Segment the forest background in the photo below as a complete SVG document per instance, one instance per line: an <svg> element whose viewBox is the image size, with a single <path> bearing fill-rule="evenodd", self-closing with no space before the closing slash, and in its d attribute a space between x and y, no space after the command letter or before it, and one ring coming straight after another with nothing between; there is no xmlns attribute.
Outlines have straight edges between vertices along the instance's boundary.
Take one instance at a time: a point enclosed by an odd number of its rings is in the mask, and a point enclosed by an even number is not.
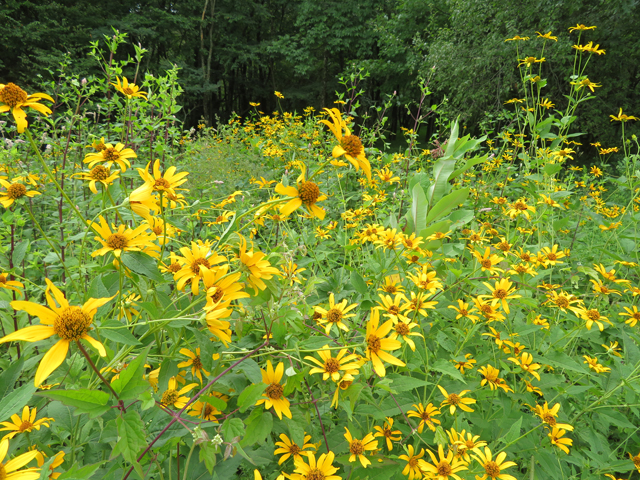
<svg viewBox="0 0 640 480"><path fill-rule="evenodd" d="M36 91L43 81L54 81L60 62L70 71L84 75L97 73L95 61L87 56L91 42L103 41L103 35L113 35L112 27L128 35L130 52L123 48L119 55L135 55L132 44L139 44L148 50L139 75L160 72L174 64L179 65L183 109L178 115L189 128L204 119L209 126L228 119L233 112L245 116L255 101L267 113L277 108L274 90L285 94L280 107L289 111L333 106L340 78L361 70L369 75L360 87L365 93L360 97L361 111L391 100L388 112L392 136L411 124L406 107L420 98L420 81L426 81L432 93L427 103L437 109L419 133L424 142L437 132L438 114L449 119L461 115L461 124L469 126L468 133L479 134L484 130L498 131L510 120L502 103L518 95L519 73L513 61L515 44L503 40L514 35L553 31L559 41L549 43L548 72L570 72L573 54L567 26L577 22L598 26L590 39L606 48L606 54L590 66L590 79L602 85L593 101L587 102L575 126L588 153L590 141L613 145L619 137L619 125L601 121L622 107L625 111L640 112L640 39L637 33L640 11L637 0L525 0L476 1L470 0L117 0L99 3L92 0L13 0L0 3L0 83L15 82ZM547 94L560 104L570 88L568 74L549 74Z"/></svg>

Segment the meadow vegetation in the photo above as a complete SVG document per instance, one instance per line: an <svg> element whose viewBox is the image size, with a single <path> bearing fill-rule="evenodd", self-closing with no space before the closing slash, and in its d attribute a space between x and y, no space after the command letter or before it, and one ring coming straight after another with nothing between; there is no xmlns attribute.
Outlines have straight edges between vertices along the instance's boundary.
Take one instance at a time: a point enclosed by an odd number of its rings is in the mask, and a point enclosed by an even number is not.
<svg viewBox="0 0 640 480"><path fill-rule="evenodd" d="M588 39L594 26L577 25L569 29L575 41L566 108L558 109L545 90L552 32L510 37L520 76L519 97L504 100L511 120L492 136L470 137L456 119L439 119L447 133L426 150L416 135L430 114L428 81L419 85L422 94L399 152L388 147L386 103L375 108L365 125L360 100L364 70L346 77L332 109L266 112L254 101L249 115L185 132L175 116L181 109L177 67L159 76L139 71L145 49L126 60L113 60L126 35L106 36L108 51L93 46L91 56L104 74L85 78L60 71L59 79L33 94L13 83L0 84L1 133L0 322L0 480L261 478L273 480L403 479L628 479L640 471L640 274L640 144L624 127L639 119L621 109L598 121L620 125L618 144L592 144L602 162L587 169L576 161L582 133L572 130L583 104L595 98L601 85L588 75L590 66L608 52ZM614 165L607 161L615 152L623 158Z"/></svg>

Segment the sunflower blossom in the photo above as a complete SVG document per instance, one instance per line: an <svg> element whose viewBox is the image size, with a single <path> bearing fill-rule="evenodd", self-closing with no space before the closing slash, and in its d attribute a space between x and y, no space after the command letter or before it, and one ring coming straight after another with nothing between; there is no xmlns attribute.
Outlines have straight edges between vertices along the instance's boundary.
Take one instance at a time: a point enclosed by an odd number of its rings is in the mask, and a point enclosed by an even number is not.
<svg viewBox="0 0 640 480"><path fill-rule="evenodd" d="M353 438L348 428L345 427L346 432L344 436L349 443L349 451L350 455L349 462L354 462L358 459L364 468L371 464L370 460L366 456L365 454L367 450L376 450L378 446L378 440L375 440L373 434L369 433L361 440Z"/></svg>
<svg viewBox="0 0 640 480"><path fill-rule="evenodd" d="M331 109L325 108L324 110L329 116L331 120L320 120L320 122L326 125L331 131L340 143L333 148L332 155L335 159L343 156L352 164L357 172L361 167L367 178L371 182L371 168L364 151L364 147L359 137L351 134L351 132L342 118L340 111L335 108Z"/></svg>
<svg viewBox="0 0 640 480"><path fill-rule="evenodd" d="M36 421L37 409L34 407L31 411L27 405L23 409L21 417L16 414L12 415L10 422L1 422L2 427L0 431L9 431L10 433L6 434L2 439L10 439L20 433L26 432L30 432L34 430L39 430L42 425L48 427L50 426L49 422L56 421L52 418L44 417Z"/></svg>
<svg viewBox="0 0 640 480"><path fill-rule="evenodd" d="M36 387L42 384L65 359L69 348L69 344L73 341L85 340L95 348L102 357L106 356L106 350L101 342L88 335L95 314L99 308L115 297L103 298L90 298L82 307L70 306L64 295L49 279L45 279L47 286L45 294L49 308L30 301L12 301L11 306L18 311L25 311L30 315L38 317L42 325L25 327L0 339L0 344L10 341L20 341L35 342L55 335L60 339L48 351L43 357L36 372L34 383Z"/></svg>
<svg viewBox="0 0 640 480"><path fill-rule="evenodd" d="M139 87L133 83L129 83L127 77L122 77L122 82L119 77L116 77L116 83L109 83L116 88L117 92L118 91L124 95L129 99L134 97L147 99L147 93L143 91L139 91Z"/></svg>
<svg viewBox="0 0 640 480"><path fill-rule="evenodd" d="M32 467L22 470L18 470L36 458L41 452L34 450L22 454L4 463L4 461L9 449L9 440L5 438L0 443L0 473L4 475L1 478L8 480L38 480L40 477L40 468Z"/></svg>
<svg viewBox="0 0 640 480"><path fill-rule="evenodd" d="M312 216L322 220L324 219L326 212L315 204L326 199L326 195L322 194L317 184L311 181L306 181L306 169L302 165L302 171L296 182L296 186L291 186L285 187L281 182L276 185L275 190L278 194L291 198L288 202L279 208L282 215L287 216L303 205L304 205Z"/></svg>
<svg viewBox="0 0 640 480"><path fill-rule="evenodd" d="M37 93L30 95L25 91L13 83L0 84L0 113L11 111L17 126L18 133L23 133L28 125L26 112L23 108L31 108L45 115L51 114L51 110L46 106L39 103L42 99L54 102L53 98L46 94L42 93Z"/></svg>
<svg viewBox="0 0 640 480"><path fill-rule="evenodd" d="M379 311L372 308L370 320L367 324L365 339L367 343L366 354L367 359L371 360L375 372L380 376L385 376L386 370L383 361L398 366L405 366L405 363L395 357L387 352L401 349L401 343L397 340L393 340L389 338L383 338L393 329L393 321L389 320L379 327Z"/></svg>
<svg viewBox="0 0 640 480"><path fill-rule="evenodd" d="M266 409L273 407L280 420L283 414L291 420L290 401L283 395L285 386L280 383L284 373L284 365L281 361L274 370L271 361L267 361L267 367L266 371L261 369L262 378L264 383L268 385L262 396L265 397L258 400L255 405L265 404Z"/></svg>
<svg viewBox="0 0 640 480"><path fill-rule="evenodd" d="M293 480L342 480L340 476L334 475L339 469L333 466L335 454L330 451L326 454L321 454L317 461L314 453L310 453L306 456L309 462L307 465L302 457L294 458L295 469L293 474L288 477Z"/></svg>

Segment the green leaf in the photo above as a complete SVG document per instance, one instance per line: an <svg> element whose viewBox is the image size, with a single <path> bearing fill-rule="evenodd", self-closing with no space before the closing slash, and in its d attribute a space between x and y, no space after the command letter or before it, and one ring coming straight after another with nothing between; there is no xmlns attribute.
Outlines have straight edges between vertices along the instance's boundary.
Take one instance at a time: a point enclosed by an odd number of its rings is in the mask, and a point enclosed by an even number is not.
<svg viewBox="0 0 640 480"><path fill-rule="evenodd" d="M25 257L27 250L29 246L29 241L25 239L20 242L16 245L14 247L13 253L12 257L13 265L18 266L22 263Z"/></svg>
<svg viewBox="0 0 640 480"><path fill-rule="evenodd" d="M226 408L227 404L225 401L218 397L214 396L201 396L199 399L203 402L208 404L212 406L220 411L224 411Z"/></svg>
<svg viewBox="0 0 640 480"><path fill-rule="evenodd" d="M87 480L92 477L95 473L107 460L93 464L87 465L79 469L79 463L74 463L69 470L61 475L57 480Z"/></svg>
<svg viewBox="0 0 640 480"><path fill-rule="evenodd" d="M587 369L573 359L568 355L564 353L556 351L552 351L543 356L536 357L537 361L544 364L545 363L550 365L555 368L561 368L579 373L588 373Z"/></svg>
<svg viewBox="0 0 640 480"><path fill-rule="evenodd" d="M512 423L509 430L502 440L506 445L519 437L522 423L522 415L515 423L509 422L507 423Z"/></svg>
<svg viewBox="0 0 640 480"><path fill-rule="evenodd" d="M386 376L393 381L392 388L398 392L409 391L432 383L424 380L405 375L392 374Z"/></svg>
<svg viewBox="0 0 640 480"><path fill-rule="evenodd" d="M137 460L138 455L147 445L144 431L144 425L137 411L131 409L116 419L116 422L119 439L114 448L111 454L111 460L121 454L126 461L134 466L136 470L141 472L141 468Z"/></svg>
<svg viewBox="0 0 640 480"><path fill-rule="evenodd" d="M296 421L292 419L288 419L287 417L283 417L283 421L284 420L288 427L290 440L298 446L302 446L304 441L305 431L304 427Z"/></svg>
<svg viewBox="0 0 640 480"><path fill-rule="evenodd" d="M125 266L132 271L149 279L159 283L163 282L164 280L157 267L157 260L141 252L126 252L121 255L120 259Z"/></svg>
<svg viewBox="0 0 640 480"><path fill-rule="evenodd" d="M5 421L10 418L13 414L18 413L29 401L36 390L36 387L30 382L13 391L1 400L0 405L0 421Z"/></svg>
<svg viewBox="0 0 640 480"><path fill-rule="evenodd" d="M433 370L445 374L454 379L462 382L466 384L467 383L463 377L457 369L453 365L453 364L444 359L440 359L429 367Z"/></svg>
<svg viewBox="0 0 640 480"><path fill-rule="evenodd" d="M0 399L4 398L7 393L12 390L22 371L24 364L24 356L19 359L18 361L12 362L8 368L0 375Z"/></svg>
<svg viewBox="0 0 640 480"><path fill-rule="evenodd" d="M561 164L548 164L543 167L544 172L548 175L552 176L556 173L557 173L563 168Z"/></svg>
<svg viewBox="0 0 640 480"><path fill-rule="evenodd" d="M474 166L485 162L488 158L488 154L468 160L462 167L456 170L450 175L448 180L450 181L454 179L460 175Z"/></svg>
<svg viewBox="0 0 640 480"><path fill-rule="evenodd" d="M245 426L242 420L238 418L227 418L222 425L221 429L221 433L225 442L231 442L234 438L243 436L245 431Z"/></svg>
<svg viewBox="0 0 640 480"><path fill-rule="evenodd" d="M253 406L260 397L268 385L264 383L260 383L258 384L253 384L246 388L241 394L238 399L238 406L241 413L244 413L249 407Z"/></svg>
<svg viewBox="0 0 640 480"><path fill-rule="evenodd" d="M247 426L246 434L240 443L241 446L245 447L264 441L271 432L273 425L273 415L268 412L264 412L252 420Z"/></svg>
<svg viewBox="0 0 640 480"><path fill-rule="evenodd" d="M98 330L101 336L120 344L136 346L141 344L129 331L127 326L116 320L106 320L108 321L102 322Z"/></svg>
<svg viewBox="0 0 640 480"><path fill-rule="evenodd" d="M450 194L444 197L430 209L426 219L426 225L437 219L449 213L460 204L464 202L468 196L470 189L468 188L463 188L453 192Z"/></svg>
<svg viewBox="0 0 640 480"><path fill-rule="evenodd" d="M217 447L210 442L203 442L199 444L200 449L199 452L199 458L200 462L204 462L205 466L211 475L213 472L213 470L216 465L216 453Z"/></svg>
<svg viewBox="0 0 640 480"><path fill-rule="evenodd" d="M428 204L433 207L441 198L447 194L450 188L448 181L449 176L454 172L456 160L448 156L444 156L437 160L433 167L433 171L434 181L428 190L426 195Z"/></svg>
<svg viewBox="0 0 640 480"><path fill-rule="evenodd" d="M425 228L427 224L426 218L429 205L425 194L420 184L418 182L413 188L411 192L412 202L410 210L415 232L419 232ZM409 234L414 232L408 232Z"/></svg>
<svg viewBox="0 0 640 480"><path fill-rule="evenodd" d="M360 293L362 295L366 295L368 292L368 287L365 281L361 275L355 271L353 271L350 276L351 284L354 288L356 292Z"/></svg>
<svg viewBox="0 0 640 480"><path fill-rule="evenodd" d="M150 347L147 347L127 366L111 384L112 388L118 393L120 398L124 400L136 398L149 388L149 383L144 378L144 367L147 355Z"/></svg>
<svg viewBox="0 0 640 480"><path fill-rule="evenodd" d="M109 394L103 391L84 389L76 390L51 390L38 392L34 395L47 397L55 401L59 401L65 405L75 407L74 416L85 412L92 418L102 415L110 409L108 405L109 399Z"/></svg>
<svg viewBox="0 0 640 480"><path fill-rule="evenodd" d="M446 149L445 154L446 157L452 156L455 149L455 145L458 139L459 129L459 122L458 124L459 117L452 125L450 136L448 140Z"/></svg>

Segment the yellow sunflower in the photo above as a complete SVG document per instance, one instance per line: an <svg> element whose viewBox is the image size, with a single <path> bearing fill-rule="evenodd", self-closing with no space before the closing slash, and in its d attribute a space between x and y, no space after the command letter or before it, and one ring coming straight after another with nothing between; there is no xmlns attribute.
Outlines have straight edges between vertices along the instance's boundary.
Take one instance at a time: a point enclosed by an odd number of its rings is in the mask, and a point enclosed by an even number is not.
<svg viewBox="0 0 640 480"><path fill-rule="evenodd" d="M49 279L45 279L47 287L45 294L49 308L30 301L12 301L11 306L18 311L25 311L30 315L38 317L42 325L25 327L0 339L0 343L11 341L20 341L35 342L55 335L60 339L49 350L42 359L37 370L34 381L36 387L42 384L65 359L71 342L83 339L96 348L101 356L106 356L106 351L101 342L88 335L96 310L115 297L94 299L90 298L82 307L70 306L64 295Z"/></svg>
<svg viewBox="0 0 640 480"><path fill-rule="evenodd" d="M25 286L21 282L13 280L8 279L9 274L5 273L0 273L0 288L2 288L18 292Z"/></svg>
<svg viewBox="0 0 640 480"><path fill-rule="evenodd" d="M374 433L374 437L380 437L385 438L387 447L390 452L393 448L393 441L397 441L401 440L402 431L398 430L393 430L393 426L394 420L390 417L386 417L386 421L383 423L383 427L374 426L374 430L376 430L376 433Z"/></svg>
<svg viewBox="0 0 640 480"><path fill-rule="evenodd" d="M177 388L177 377L171 377L168 383L168 387L162 395L160 403L165 407L173 405L175 408L182 409L190 399L184 395L199 385L196 383L192 383L187 385L179 390Z"/></svg>
<svg viewBox="0 0 640 480"><path fill-rule="evenodd" d="M53 102L55 101L48 95L43 93L37 93L30 95L25 91L13 83L0 84L0 113L12 111L11 112L16 122L18 133L22 133L28 125L26 118L27 114L23 108L28 107L33 109L45 115L51 114L51 110L46 106L39 103L38 102L44 99Z"/></svg>
<svg viewBox="0 0 640 480"><path fill-rule="evenodd" d="M503 470L518 465L514 462L510 461L505 462L506 456L505 452L498 453L494 461L492 453L488 446L484 448L484 453L478 452L475 457L477 460L485 470L485 475L475 477L479 480L486 480L487 478L503 480L516 480L516 478L510 475L502 473Z"/></svg>
<svg viewBox="0 0 640 480"><path fill-rule="evenodd" d="M118 142L115 146L110 143L106 143L104 149L100 151L87 154L84 160L91 168L95 165L102 162L106 162L106 166L111 166L114 162L121 168L122 172L125 172L127 168L132 168L128 158L137 158L137 154L130 148L125 148L124 144Z"/></svg>
<svg viewBox="0 0 640 480"><path fill-rule="evenodd" d="M442 413L430 402L425 408L421 403L412 405L416 408L416 411L410 410L406 413L410 417L415 417L421 419L417 429L418 433L422 433L425 425L431 430L433 431L437 430L435 424L441 424L440 420L433 418L435 415L439 415Z"/></svg>
<svg viewBox="0 0 640 480"><path fill-rule="evenodd" d="M331 131L340 143L333 148L332 155L335 159L343 156L352 164L357 172L361 167L366 175L369 182L371 181L371 169L370 164L366 157L361 139L357 136L353 135L342 118L340 111L335 108L331 109L325 108L324 110L332 120L320 120L320 122L326 125Z"/></svg>
<svg viewBox="0 0 640 480"><path fill-rule="evenodd" d="M364 468L371 464L370 460L366 456L365 454L367 450L376 450L378 446L378 440L375 440L373 435L369 433L361 440L353 438L348 428L345 427L346 432L344 436L349 443L349 451L350 455L349 462L354 462L358 459Z"/></svg>
<svg viewBox="0 0 640 480"><path fill-rule="evenodd" d="M324 345L318 353L322 360L321 362L312 356L306 356L304 357L319 366L310 370L309 374L319 373L323 373L323 382L331 378L335 383L342 377L341 371L359 370L360 364L354 361L358 359L358 355L353 354L347 355L347 349L341 349L338 353L336 357L332 357L328 345Z"/></svg>
<svg viewBox="0 0 640 480"><path fill-rule="evenodd" d="M83 172L72 175L73 176L89 182L89 188L94 194L98 193L96 186L96 182L103 183L104 188L108 187L112 182L118 178L121 171L117 170L112 173L109 166L96 165L88 172Z"/></svg>
<svg viewBox="0 0 640 480"><path fill-rule="evenodd" d="M375 372L382 377L387 373L383 361L398 366L405 366L405 363L395 357L387 352L401 349L401 344L398 340L394 340L390 338L383 338L393 329L393 322L389 320L379 327L379 311L372 308L370 320L367 324L365 339L367 343L366 354L367 359L371 360Z"/></svg>
<svg viewBox="0 0 640 480"><path fill-rule="evenodd" d="M0 192L0 204L5 208L9 208L17 200L25 196L30 198L36 195L40 195L40 192L34 191L28 191L25 185L18 182L10 183L3 179L0 179L0 184L6 188L6 192Z"/></svg>
<svg viewBox="0 0 640 480"><path fill-rule="evenodd" d="M326 195L322 194L317 184L311 181L305 181L305 168L302 166L302 172L296 181L297 187L291 186L286 187L280 182L275 188L276 193L292 198L280 208L281 214L287 216L303 205L305 206L311 215L323 220L327 212L315 204L326 199Z"/></svg>
<svg viewBox="0 0 640 480"><path fill-rule="evenodd" d="M245 239L241 238L239 246L238 258L248 272L247 282L253 287L255 294L260 290L265 290L267 287L263 280L270 280L274 275L281 276L280 270L275 267L271 266L264 253L259 251L254 252L253 248L247 251L247 244Z"/></svg>
<svg viewBox="0 0 640 480"><path fill-rule="evenodd" d="M457 394L454 393L450 394L441 386L439 384L438 387L445 398L441 403L441 406L449 405L450 414L453 415L457 408L467 412L473 412L474 410L467 406L476 403L476 400L471 398L464 398L464 395L471 390L465 390Z"/></svg>
<svg viewBox="0 0 640 480"><path fill-rule="evenodd" d="M427 451L431 458L433 463L430 463L424 460L419 460L419 468L430 478L436 480L447 480L451 477L456 480L463 480L456 474L461 471L468 470L466 461L454 457L453 451L449 451L445 457L443 447L440 443L438 446L438 457L430 450Z"/></svg>
<svg viewBox="0 0 640 480"><path fill-rule="evenodd" d="M39 430L41 426L50 427L49 423L55 419L44 417L36 421L37 407L30 410L28 406L24 406L21 417L16 414L11 416L11 422L0 422L3 428L0 428L0 431L9 431L10 433L6 434L2 439L10 439L19 433L28 432L35 430Z"/></svg>
<svg viewBox="0 0 640 480"><path fill-rule="evenodd" d="M289 478L293 480L341 480L341 477L334 475L339 469L333 466L335 454L330 451L326 454L322 454L316 461L315 454L309 453L307 456L309 463L307 464L302 457L296 458L294 459L295 469L293 474L289 475Z"/></svg>
<svg viewBox="0 0 640 480"><path fill-rule="evenodd" d="M33 467L18 471L21 468L33 460L38 456L39 452L35 450L22 454L6 462L4 460L8 452L9 446L9 439L3 439L0 443L0 471L3 475L2 478L8 480L37 480L41 477L39 468Z"/></svg>
<svg viewBox="0 0 640 480"><path fill-rule="evenodd" d="M198 295L199 291L199 284L204 274L204 269L199 268L202 266L210 270L215 265L225 262L226 258L210 250L210 242L201 243L191 242L191 248L187 247L182 247L179 251L183 256L172 254L172 259L183 267L174 274L174 278L177 282L177 286L178 290L183 290L187 282L191 281L191 290L194 295Z"/></svg>
<svg viewBox="0 0 640 480"><path fill-rule="evenodd" d="M132 83L129 83L127 77L122 77L122 83L119 77L116 77L116 83L111 83L116 89L123 94L129 99L135 97L147 99L147 93L143 91L140 91L138 86Z"/></svg>
<svg viewBox="0 0 640 480"><path fill-rule="evenodd" d="M266 409L273 407L280 420L283 414L290 419L292 418L290 407L290 403L287 398L283 396L284 386L280 384L284 371L284 365L281 361L274 370L271 361L267 361L267 370L260 369L264 383L268 385L263 395L264 398L258 400L255 405L260 405L264 403Z"/></svg>
<svg viewBox="0 0 640 480"><path fill-rule="evenodd" d="M100 224L88 222L90 225L99 236L94 237L103 247L91 253L92 257L98 256L102 256L111 251L117 259L123 252L130 251L144 251L148 254L154 256L158 256L159 252L159 247L152 242L156 238L154 233L147 233L147 225L143 224L133 229L130 228L123 224L119 225L117 229L114 224L110 228L103 216L99 216Z"/></svg>
<svg viewBox="0 0 640 480"><path fill-rule="evenodd" d="M180 353L190 358L187 360L178 364L178 368L185 368L191 366L191 372L193 376L197 376L201 383L203 382L202 375L203 372L207 377L211 374L208 371L204 369L200 356L200 350L199 346L195 351L195 353L186 348L180 349Z"/></svg>
<svg viewBox="0 0 640 480"><path fill-rule="evenodd" d="M315 312L322 316L318 318L318 323L325 324L325 332L328 336L333 325L334 325L346 332L350 329L343 323L343 319L352 317L356 314L346 314L358 306L354 304L347 306L347 300L345 299L337 305L335 302L335 298L333 293L331 293L329 299L329 309L327 310L321 307L315 307Z"/></svg>
<svg viewBox="0 0 640 480"><path fill-rule="evenodd" d="M408 445L407 450L407 455L400 455L398 458L407 462L407 464L402 472L403 475L408 476L408 480L421 479L423 478L424 474L419 465L419 462L424 455L425 452L423 448L421 449L419 453L415 453L416 451L412 445Z"/></svg>
<svg viewBox="0 0 640 480"><path fill-rule="evenodd" d="M137 169L141 177L145 182L146 184L150 185L155 192L165 192L175 196L179 186L187 182L186 176L189 175L189 172L184 172L176 173L176 166L171 166L165 171L163 176L160 170L160 159L154 161L154 163L152 172L149 172L149 168L152 162L147 163L145 169L139 168Z"/></svg>
<svg viewBox="0 0 640 480"><path fill-rule="evenodd" d="M316 450L314 443L306 443L313 438L309 435L304 434L303 444L301 447L291 440L284 434L280 434L279 437L282 440L274 443L278 448L274 451L274 455L282 455L277 463L280 465L293 455L294 461L301 458L301 454L307 456L312 453L311 449Z"/></svg>

